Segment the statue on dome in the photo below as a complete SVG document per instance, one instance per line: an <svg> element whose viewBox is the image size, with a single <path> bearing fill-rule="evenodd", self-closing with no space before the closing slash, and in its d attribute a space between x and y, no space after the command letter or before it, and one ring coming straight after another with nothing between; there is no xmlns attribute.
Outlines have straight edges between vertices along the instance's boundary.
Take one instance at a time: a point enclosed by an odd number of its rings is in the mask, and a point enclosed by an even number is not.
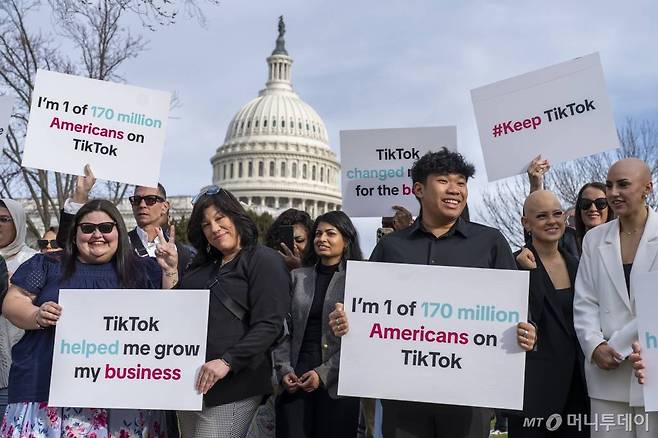
<svg viewBox="0 0 658 438"><path fill-rule="evenodd" d="M272 54L273 55L279 54L288 55L287 51L285 48L285 42L284 37L285 31L285 24L282 16L280 15L278 25L278 37L276 41L276 46Z"/></svg>
<svg viewBox="0 0 658 438"><path fill-rule="evenodd" d="M282 14L279 18L278 27L279 37L283 37L283 36L285 33L285 25Z"/></svg>

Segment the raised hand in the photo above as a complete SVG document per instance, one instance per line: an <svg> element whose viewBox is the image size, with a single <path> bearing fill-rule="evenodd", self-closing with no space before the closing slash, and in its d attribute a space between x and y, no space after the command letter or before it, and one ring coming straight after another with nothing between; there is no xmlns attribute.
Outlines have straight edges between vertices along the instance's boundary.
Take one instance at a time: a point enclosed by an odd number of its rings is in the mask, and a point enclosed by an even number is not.
<svg viewBox="0 0 658 438"><path fill-rule="evenodd" d="M178 267L178 254L175 242L175 229L174 225L171 225L169 231L169 242L165 238L162 229L158 227L157 235L160 243L156 245L155 256L156 254L156 259L166 277L173 277L175 271L177 279Z"/></svg>
<svg viewBox="0 0 658 438"><path fill-rule="evenodd" d="M89 200L89 195L96 181L96 179L94 175L90 165L88 163L84 168L84 176L77 176L72 200L77 203L84 204Z"/></svg>
<svg viewBox="0 0 658 438"><path fill-rule="evenodd" d="M544 189L544 175L548 172L550 168L550 164L548 160L542 159L541 155L537 155L531 162L527 170L527 172L530 182L530 190L531 192Z"/></svg>

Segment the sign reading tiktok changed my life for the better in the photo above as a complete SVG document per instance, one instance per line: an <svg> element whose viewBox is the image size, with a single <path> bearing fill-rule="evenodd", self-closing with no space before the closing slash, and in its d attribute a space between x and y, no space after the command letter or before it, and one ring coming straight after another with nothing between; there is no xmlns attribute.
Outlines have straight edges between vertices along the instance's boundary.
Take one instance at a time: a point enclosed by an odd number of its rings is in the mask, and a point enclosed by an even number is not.
<svg viewBox="0 0 658 438"><path fill-rule="evenodd" d="M32 97L28 128L22 163L23 166L72 174L82 175L85 164L90 164L95 176L107 180L152 187L158 183L171 95L170 93L75 76L38 69Z"/></svg>
<svg viewBox="0 0 658 438"><path fill-rule="evenodd" d="M524 173L532 159L539 154L556 164L617 148L619 141L607 93L599 54L595 53L478 88L471 91L472 100L489 181L496 180Z"/></svg>
<svg viewBox="0 0 658 438"><path fill-rule="evenodd" d="M344 304L351 330L342 339L338 391L339 395L521 410L523 406L525 355L517 343L517 323L526 321L528 304L528 272L504 270L448 267L349 261L347 268Z"/></svg>
<svg viewBox="0 0 658 438"><path fill-rule="evenodd" d="M58 302L62 307L62 315L56 326L49 400L49 406L182 410L202 410L202 395L195 390L195 380L201 366L205 364L209 294L208 290L71 290L61 289Z"/></svg>
<svg viewBox="0 0 658 438"><path fill-rule="evenodd" d="M404 207L416 215L419 209L419 204L412 191L412 182L410 172L413 163L427 152L431 151L436 152L445 147L453 151L457 149L456 126L440 127L399 128L340 131L341 153L343 209L348 215L355 217L371 217L392 216L394 212L391 207L397 205Z"/></svg>

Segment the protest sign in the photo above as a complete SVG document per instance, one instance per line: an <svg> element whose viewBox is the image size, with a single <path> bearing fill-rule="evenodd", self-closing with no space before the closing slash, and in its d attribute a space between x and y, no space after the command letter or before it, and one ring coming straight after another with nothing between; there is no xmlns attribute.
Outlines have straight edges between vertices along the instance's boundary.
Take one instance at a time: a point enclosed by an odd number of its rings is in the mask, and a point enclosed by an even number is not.
<svg viewBox="0 0 658 438"><path fill-rule="evenodd" d="M22 163L23 166L72 174L83 175L84 164L90 164L95 176L102 179L152 187L156 187L158 183L170 102L170 93L47 71L38 70L32 100L27 134Z"/></svg>
<svg viewBox="0 0 658 438"><path fill-rule="evenodd" d="M525 355L516 342L517 323L526 321L528 302L528 272L500 270L349 261L347 268L345 307L351 330L342 339L338 395L510 409L522 409L524 384Z"/></svg>
<svg viewBox="0 0 658 438"><path fill-rule="evenodd" d="M182 410L202 410L202 396L194 389L197 372L205 362L209 295L208 290L71 290L61 289L58 301L62 307L62 315L56 326L49 401L49 406Z"/></svg>
<svg viewBox="0 0 658 438"><path fill-rule="evenodd" d="M525 172L531 160L540 154L554 164L617 148L619 142L607 93L599 55L596 53L488 85L471 91L472 100L489 182Z"/></svg>
<svg viewBox="0 0 658 438"><path fill-rule="evenodd" d="M392 216L394 212L391 207L395 205L401 205L416 215L419 209L419 204L412 192L412 186L410 170L414 162L428 151L437 151L444 147L455 151L457 147L456 126L430 127L340 131L341 153L343 211L354 217L371 217Z"/></svg>
<svg viewBox="0 0 658 438"><path fill-rule="evenodd" d="M13 99L9 96L0 96L0 142L5 138L13 108Z"/></svg>
<svg viewBox="0 0 658 438"><path fill-rule="evenodd" d="M658 308L658 294L656 294L656 285L658 281L658 272L641 273L633 277L633 291L635 298L635 308L637 312L637 333L642 349L642 357L646 367L645 372L645 382L642 386L644 394L644 402L645 410L651 412L658 411L658 321L654 310Z"/></svg>

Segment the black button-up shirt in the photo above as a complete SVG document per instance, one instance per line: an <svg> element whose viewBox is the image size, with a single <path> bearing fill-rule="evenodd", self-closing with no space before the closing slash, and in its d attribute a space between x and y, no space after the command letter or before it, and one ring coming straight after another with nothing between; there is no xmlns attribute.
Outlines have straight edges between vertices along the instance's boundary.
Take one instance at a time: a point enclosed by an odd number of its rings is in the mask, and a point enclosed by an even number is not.
<svg viewBox="0 0 658 438"><path fill-rule="evenodd" d="M430 232L426 231L422 225L421 217L418 217L414 223L408 228L389 235L380 240L370 257L370 261L397 263L422 264L460 267L493 268L516 270L516 264L511 250L505 238L499 230L479 224L466 221L460 218L447 233L437 238Z"/></svg>

